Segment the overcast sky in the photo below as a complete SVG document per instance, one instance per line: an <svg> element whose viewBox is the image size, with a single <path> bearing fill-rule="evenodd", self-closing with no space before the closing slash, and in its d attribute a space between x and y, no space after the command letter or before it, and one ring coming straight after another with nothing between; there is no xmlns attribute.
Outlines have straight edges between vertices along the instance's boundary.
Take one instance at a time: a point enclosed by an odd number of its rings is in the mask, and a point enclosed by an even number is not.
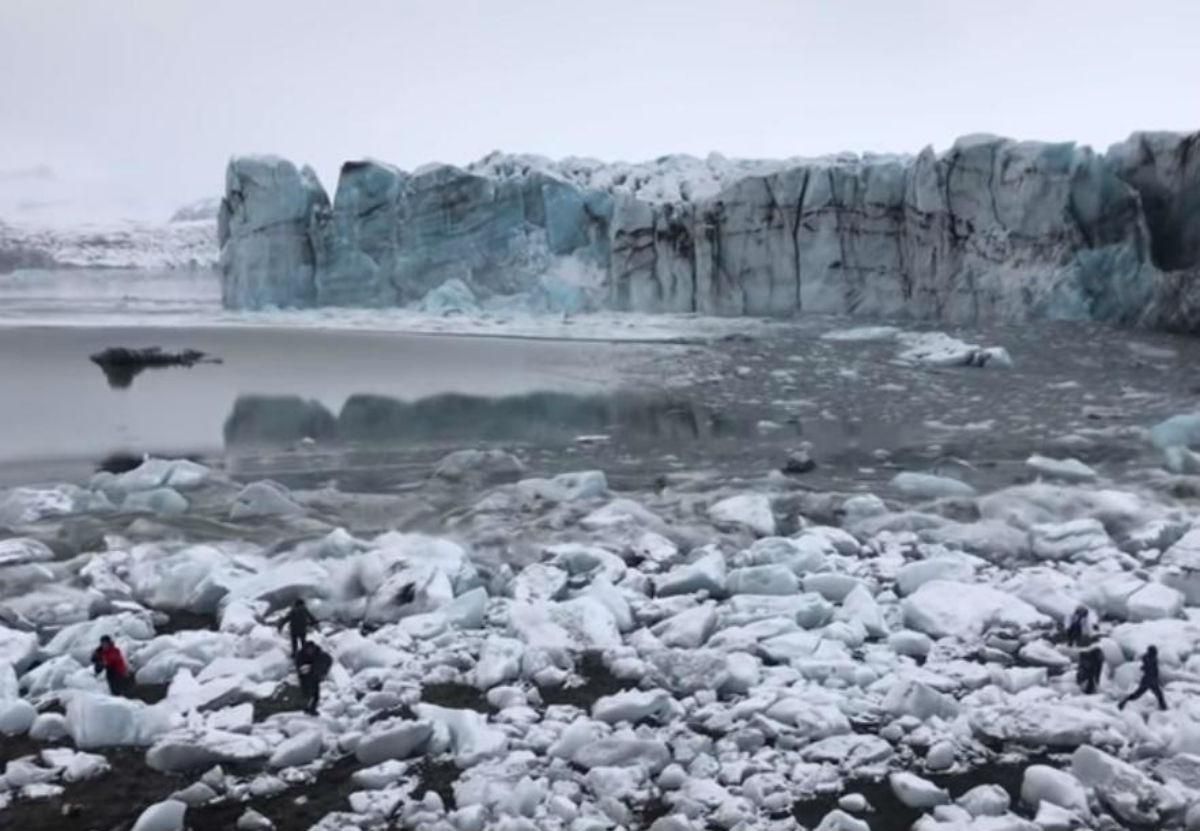
<svg viewBox="0 0 1200 831"><path fill-rule="evenodd" d="M943 149L958 135L975 131L1105 146L1135 130L1200 128L1200 3L1195 0L1004 0L416 0L0 0L0 187L22 178L12 172L49 164L57 176L161 206L221 192L225 160L234 153L273 152L313 164L329 188L342 159L371 155L410 168L432 160L463 164L496 149L634 161L673 152L768 157L854 151L916 151L928 143Z"/></svg>

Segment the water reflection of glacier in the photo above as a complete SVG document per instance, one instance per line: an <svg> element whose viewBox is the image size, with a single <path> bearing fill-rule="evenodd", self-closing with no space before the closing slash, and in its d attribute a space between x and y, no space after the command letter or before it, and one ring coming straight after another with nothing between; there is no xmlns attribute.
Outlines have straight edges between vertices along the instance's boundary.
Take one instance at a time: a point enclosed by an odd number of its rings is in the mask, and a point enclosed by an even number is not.
<svg viewBox="0 0 1200 831"><path fill-rule="evenodd" d="M640 439L669 442L733 437L750 434L751 426L697 403L673 395L628 392L605 395L581 395L556 392L537 392L528 394L494 397L458 394L441 394L410 401L372 394L351 395L336 416L320 402L299 397L240 396L223 427L227 449L286 446L309 438L319 443L402 445L448 442L517 442L550 443L586 434L609 434L629 442Z"/></svg>

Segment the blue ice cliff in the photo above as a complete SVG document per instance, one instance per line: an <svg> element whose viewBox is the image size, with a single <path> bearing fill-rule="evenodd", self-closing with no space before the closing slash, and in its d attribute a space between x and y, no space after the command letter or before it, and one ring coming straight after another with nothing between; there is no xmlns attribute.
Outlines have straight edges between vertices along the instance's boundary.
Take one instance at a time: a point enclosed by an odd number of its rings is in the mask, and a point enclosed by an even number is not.
<svg viewBox="0 0 1200 831"><path fill-rule="evenodd" d="M915 157L854 156L762 162L672 156L638 165L494 154L465 169L439 164L409 173L373 160L344 164L332 203L312 171L275 157L236 157L228 165L219 221L224 304L232 308L417 305L434 310L521 305L549 311L587 308L728 315L787 315L802 311L907 317L955 322L1017 321L1034 318L1100 320L1200 331L1200 134L1137 133L1102 155L1072 143L1021 142L990 136L965 136L940 156L928 148Z"/></svg>

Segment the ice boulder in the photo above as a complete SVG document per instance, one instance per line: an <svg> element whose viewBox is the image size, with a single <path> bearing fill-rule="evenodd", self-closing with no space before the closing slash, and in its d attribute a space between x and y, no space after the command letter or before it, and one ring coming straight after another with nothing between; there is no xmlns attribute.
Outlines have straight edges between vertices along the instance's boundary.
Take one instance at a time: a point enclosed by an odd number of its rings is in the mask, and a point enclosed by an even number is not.
<svg viewBox="0 0 1200 831"><path fill-rule="evenodd" d="M506 483L518 480L525 473L525 466L519 459L507 452L496 449L479 450L475 449L467 449L451 453L440 460L434 469L433 477L452 482L470 482L478 485Z"/></svg>
<svg viewBox="0 0 1200 831"><path fill-rule="evenodd" d="M468 285L459 278L451 278L440 285L429 290L417 303L415 309L423 313L440 316L474 314L480 311L477 299Z"/></svg>
<svg viewBox="0 0 1200 831"><path fill-rule="evenodd" d="M39 646L37 634L11 629L0 625L0 674L3 674L4 665L19 672L24 670L33 662L37 655Z"/></svg>
<svg viewBox="0 0 1200 831"><path fill-rule="evenodd" d="M277 745L268 761L268 767L276 769L301 766L310 763L319 757L323 748L323 740L319 731L309 730L295 735Z"/></svg>
<svg viewBox="0 0 1200 831"><path fill-rule="evenodd" d="M728 573L727 588L730 594L788 595L797 593L801 587L794 571L785 564L773 564L736 569Z"/></svg>
<svg viewBox="0 0 1200 831"><path fill-rule="evenodd" d="M1107 806L1113 809L1120 818L1136 826L1158 826L1162 824L1161 812L1172 811L1172 798L1167 790L1133 765L1091 746L1081 746L1072 754L1071 771L1082 785L1093 788Z"/></svg>
<svg viewBox="0 0 1200 831"><path fill-rule="evenodd" d="M148 490L135 492L127 495L122 504L122 510L130 512L147 513L168 516L182 515L188 511L190 502L181 494L172 488L166 487L161 487Z"/></svg>
<svg viewBox="0 0 1200 831"><path fill-rule="evenodd" d="M975 562L968 556L943 555L904 564L896 573L896 590L902 597L913 593L923 585L933 580L948 580L970 582L975 575Z"/></svg>
<svg viewBox="0 0 1200 831"><path fill-rule="evenodd" d="M304 509L293 500L287 489L277 483L267 480L247 484L236 496L230 510L230 518L236 520L268 516L300 515L304 513Z"/></svg>
<svg viewBox="0 0 1200 831"><path fill-rule="evenodd" d="M23 735L29 731L37 717L37 710L33 705L23 699L11 699L7 700L0 700L0 735L14 736Z"/></svg>
<svg viewBox="0 0 1200 831"><path fill-rule="evenodd" d="M403 759L420 754L434 733L431 723L419 721L407 722L396 722L367 733L360 741L355 752L357 759L364 765L374 765L389 759Z"/></svg>
<svg viewBox="0 0 1200 831"><path fill-rule="evenodd" d="M29 730L29 737L37 741L46 742L55 742L68 736L66 717L58 713L45 713L37 716Z"/></svg>
<svg viewBox="0 0 1200 831"><path fill-rule="evenodd" d="M1057 479L1070 482L1088 482L1096 480L1098 476L1093 469L1076 459L1055 459L1035 454L1026 461L1026 465L1037 474L1042 477L1050 479Z"/></svg>
<svg viewBox="0 0 1200 831"><path fill-rule="evenodd" d="M1076 813L1080 818L1090 815L1086 790L1077 778L1070 773L1044 765L1031 765L1025 770L1021 788L1021 801L1034 808L1044 801Z"/></svg>
<svg viewBox="0 0 1200 831"><path fill-rule="evenodd" d="M776 523L769 497L763 494L739 494L719 501L709 507L708 516L713 523L720 527L739 527L748 529L761 537L772 537L776 531Z"/></svg>
<svg viewBox="0 0 1200 831"><path fill-rule="evenodd" d="M717 609L709 602L678 613L658 623L652 628L653 632L665 646L686 649L694 649L703 646L717 626Z"/></svg>
<svg viewBox="0 0 1200 831"><path fill-rule="evenodd" d="M62 485L51 488L35 488L21 487L5 491L0 490L0 526L15 528L33 524L43 519L96 511L111 511L113 506L103 494L97 494L74 485Z"/></svg>
<svg viewBox="0 0 1200 831"><path fill-rule="evenodd" d="M676 567L658 579L656 586L658 596L665 596L706 592L711 596L722 596L726 590L727 575L725 559L721 552L715 549L707 552L691 563Z"/></svg>
<svg viewBox="0 0 1200 831"><path fill-rule="evenodd" d="M1183 594L1177 590L1159 583L1146 583L1127 598L1126 605L1129 620L1139 621L1178 617L1182 614L1185 601Z"/></svg>
<svg viewBox="0 0 1200 831"><path fill-rule="evenodd" d="M66 728L77 748L90 749L114 746L148 746L171 729L173 722L172 711L163 705L148 706L142 702L85 692L73 694L67 706Z"/></svg>
<svg viewBox="0 0 1200 831"><path fill-rule="evenodd" d="M476 687L486 690L519 677L521 670L521 663L525 650L525 644L518 639L495 636L489 636L482 646L479 659L472 673L472 682Z"/></svg>
<svg viewBox="0 0 1200 831"><path fill-rule="evenodd" d="M902 605L905 625L936 638L949 637L980 636L985 629L994 626L1003 626L1026 630L1050 625L1051 621L1027 603L1009 594L987 585L943 580L934 580L921 586L916 592L905 599Z"/></svg>
<svg viewBox="0 0 1200 831"><path fill-rule="evenodd" d="M1154 445L1163 450L1172 447L1200 447L1200 413L1190 413L1173 416L1159 423L1150 429L1149 434Z"/></svg>
<svg viewBox="0 0 1200 831"><path fill-rule="evenodd" d="M936 499L974 496L976 492L972 486L960 480L938 475L906 471L898 474L891 481L892 487L904 496L914 499Z"/></svg>
<svg viewBox="0 0 1200 831"><path fill-rule="evenodd" d="M974 817L1000 817L1008 813L1012 801L1002 786L986 784L976 786L972 788L957 799L955 803L969 812Z"/></svg>
<svg viewBox="0 0 1200 831"><path fill-rule="evenodd" d="M583 744L570 755L574 763L588 770L600 767L625 767L639 765L645 768L652 775L656 775L667 765L671 757L670 752L663 742L653 739L641 739L630 733L620 733Z"/></svg>
<svg viewBox="0 0 1200 831"><path fill-rule="evenodd" d="M202 732L195 730L182 730L161 737L146 753L146 763L150 768L162 772L185 772L205 769L218 764L260 764L270 756L272 751L265 739L257 736L210 728Z"/></svg>
<svg viewBox="0 0 1200 831"><path fill-rule="evenodd" d="M419 718L433 726L432 743L441 746L446 743L450 752L454 753L461 766L473 766L485 758L502 754L508 746L507 734L499 728L488 724L488 716L473 710L448 708L422 703L414 706L414 712Z"/></svg>
<svg viewBox="0 0 1200 831"><path fill-rule="evenodd" d="M150 805L139 816L133 826L132 831L184 831L184 823L187 807L185 803L175 800L168 800Z"/></svg>
<svg viewBox="0 0 1200 831"><path fill-rule="evenodd" d="M54 554L50 548L38 540L26 537L16 537L0 541L0 568L54 560Z"/></svg>
<svg viewBox="0 0 1200 831"><path fill-rule="evenodd" d="M933 783L914 774L906 772L897 772L889 775L888 779L892 792L900 802L910 808L926 810L949 802L949 794L943 789Z"/></svg>
<svg viewBox="0 0 1200 831"><path fill-rule="evenodd" d="M661 718L670 712L673 701L669 693L662 690L631 690L600 698L593 704L592 715L596 720L610 724L625 722L635 724L644 720Z"/></svg>

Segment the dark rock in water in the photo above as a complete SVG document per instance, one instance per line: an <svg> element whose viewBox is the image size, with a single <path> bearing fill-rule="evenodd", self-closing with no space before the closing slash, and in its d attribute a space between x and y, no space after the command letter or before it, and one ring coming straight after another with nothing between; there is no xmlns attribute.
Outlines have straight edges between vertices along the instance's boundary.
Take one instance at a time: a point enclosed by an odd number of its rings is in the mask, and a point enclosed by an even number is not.
<svg viewBox="0 0 1200 831"><path fill-rule="evenodd" d="M809 448L803 447L789 453L788 457L781 470L784 474L791 475L801 475L810 472L816 468L816 463L812 458Z"/></svg>
<svg viewBox="0 0 1200 831"><path fill-rule="evenodd" d="M114 388L129 388L136 376L147 369L171 367L177 366L189 368L199 363L221 363L220 359L212 357L201 351L188 349L177 352L167 352L158 347L151 347L142 349L118 348L109 348L90 356L91 360L99 366L104 373L110 386Z"/></svg>
<svg viewBox="0 0 1200 831"><path fill-rule="evenodd" d="M118 475L139 468L144 461L144 456L131 453L114 453L107 456L95 465L97 472L106 472Z"/></svg>

